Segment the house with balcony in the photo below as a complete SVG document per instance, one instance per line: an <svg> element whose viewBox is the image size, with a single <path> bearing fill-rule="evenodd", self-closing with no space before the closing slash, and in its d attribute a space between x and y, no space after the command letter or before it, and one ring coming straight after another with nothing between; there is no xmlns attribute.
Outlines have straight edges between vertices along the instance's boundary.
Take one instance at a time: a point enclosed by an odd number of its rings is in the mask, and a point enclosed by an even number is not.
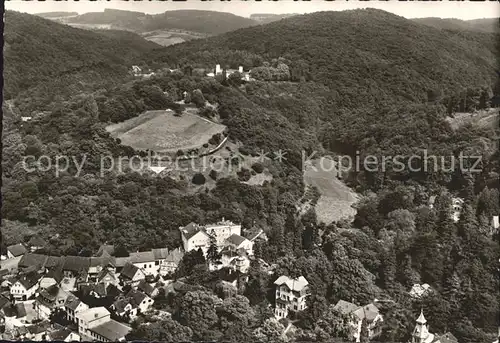
<svg viewBox="0 0 500 343"><path fill-rule="evenodd" d="M221 249L226 245L226 240L233 235L241 236L241 225L234 224L230 221L225 221L224 219L216 224L204 225L199 225L195 223L191 223L184 227L179 228L183 244L184 251L187 252L200 249L201 248L205 255L210 245L211 236L215 238L217 246Z"/></svg>
<svg viewBox="0 0 500 343"><path fill-rule="evenodd" d="M280 276L274 283L276 287L275 302L275 316L278 318L284 318L288 316L290 311L298 312L303 310L307 307L306 303L306 299L309 294L309 282L302 276L295 279L286 276Z"/></svg>
<svg viewBox="0 0 500 343"><path fill-rule="evenodd" d="M378 309L373 303L361 306L340 299L334 307L335 310L347 315L351 315L352 320L350 324L353 328L353 337L356 342L360 342L361 333L363 320L366 320L368 326L369 338L371 339L380 335L382 328L383 318Z"/></svg>
<svg viewBox="0 0 500 343"><path fill-rule="evenodd" d="M14 282L10 288L10 293L14 298L15 300L20 301L24 301L34 296L39 287L39 280L41 279L41 275L37 273L30 273L28 274L22 275Z"/></svg>

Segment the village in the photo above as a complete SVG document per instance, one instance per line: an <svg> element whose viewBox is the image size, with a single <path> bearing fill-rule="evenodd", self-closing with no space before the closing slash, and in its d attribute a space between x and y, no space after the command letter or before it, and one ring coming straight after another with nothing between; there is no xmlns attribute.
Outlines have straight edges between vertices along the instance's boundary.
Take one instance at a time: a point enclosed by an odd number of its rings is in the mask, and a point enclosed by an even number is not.
<svg viewBox="0 0 500 343"><path fill-rule="evenodd" d="M260 229L247 230L242 236L242 226L223 219L218 223L207 225L192 223L179 228L183 246L170 250L166 248L152 249L148 251L132 252L126 257L115 257L115 246L104 244L93 257L72 256L53 256L35 253L46 244L40 236L34 235L26 245L20 244L9 246L2 262L1 277L0 316L4 331L1 339L11 340L18 339L74 341L98 341L103 342L124 341L131 330L131 324L137 317L147 313L159 316L171 316L168 312L155 310L153 304L161 289L167 293L182 290L182 279L174 280L173 275L186 252L200 251L207 257L216 246L219 258L215 263L209 260L209 271L221 271L222 282L236 291L237 282L245 281L251 261L255 259L253 248L256 242L267 240L266 234ZM310 283L302 276L294 278L280 274L275 282L275 296L274 313L277 321L307 308L307 298L310 294ZM345 300L339 300L333 309L350 316L353 333L352 341L360 342L362 323L367 323L369 339L375 339L381 332L381 325L384 319L377 305L384 301L375 299L371 303L359 305ZM445 343L458 342L450 332L440 336L429 332L426 320L422 311L416 322L412 337L412 343ZM418 298L433 290L428 284L415 284L408 293L414 298ZM269 275L274 273L274 268L263 261L259 261L267 267Z"/></svg>

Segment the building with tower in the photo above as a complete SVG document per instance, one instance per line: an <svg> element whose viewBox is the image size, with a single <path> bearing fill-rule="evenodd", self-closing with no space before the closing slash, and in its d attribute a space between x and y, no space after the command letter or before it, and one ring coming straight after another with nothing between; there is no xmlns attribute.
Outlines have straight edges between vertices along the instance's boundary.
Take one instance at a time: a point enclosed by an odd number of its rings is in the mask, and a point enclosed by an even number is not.
<svg viewBox="0 0 500 343"><path fill-rule="evenodd" d="M442 335L438 336L429 332L429 327L423 313L422 309L420 314L416 321L416 325L414 330L412 336L410 343L458 343L458 340L449 332Z"/></svg>

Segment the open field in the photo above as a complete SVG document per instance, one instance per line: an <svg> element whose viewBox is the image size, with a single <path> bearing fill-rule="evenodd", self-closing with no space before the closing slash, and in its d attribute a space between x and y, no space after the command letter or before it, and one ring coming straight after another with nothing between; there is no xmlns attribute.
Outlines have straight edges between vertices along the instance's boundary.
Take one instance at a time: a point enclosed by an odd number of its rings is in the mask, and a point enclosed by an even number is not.
<svg viewBox="0 0 500 343"><path fill-rule="evenodd" d="M121 123L109 125L106 129L112 137L121 139L121 144L129 146L137 150L150 150L158 152L173 152L179 150L186 150L198 148L208 141L214 134L221 133L225 130L225 126L220 124L214 123L195 114L196 110L187 109L180 117L174 116L174 112L170 110L149 111Z"/></svg>
<svg viewBox="0 0 500 343"><path fill-rule="evenodd" d="M356 211L352 206L358 199L358 195L354 192L341 181L337 178L337 170L334 164L335 162L326 158L313 160L310 164L305 167L304 180L306 186L315 186L319 191L321 195L315 207L316 214L319 222L329 223L355 215Z"/></svg>
<svg viewBox="0 0 500 343"><path fill-rule="evenodd" d="M499 108L492 108L494 109L483 110L472 113L455 113L453 117L448 117L445 119L450 123L451 127L455 130L462 126L470 123L479 127L497 129L499 126L498 120L499 120Z"/></svg>
<svg viewBox="0 0 500 343"><path fill-rule="evenodd" d="M194 39L198 39L207 37L207 35L200 33L186 31L176 30L159 30L157 31L147 32L142 34L143 37L148 40L163 46L167 46L180 43Z"/></svg>

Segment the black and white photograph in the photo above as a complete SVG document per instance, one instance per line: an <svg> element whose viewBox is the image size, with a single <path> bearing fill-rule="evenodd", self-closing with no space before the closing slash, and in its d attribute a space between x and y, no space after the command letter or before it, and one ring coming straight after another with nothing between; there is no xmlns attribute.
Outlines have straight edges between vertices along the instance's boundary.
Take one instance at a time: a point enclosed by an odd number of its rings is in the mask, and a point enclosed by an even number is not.
<svg viewBox="0 0 500 343"><path fill-rule="evenodd" d="M284 343L499 343L500 249L499 149L500 129L500 1L212 1L51 1L5 1L3 28L3 68L0 278L0 341Z"/></svg>

